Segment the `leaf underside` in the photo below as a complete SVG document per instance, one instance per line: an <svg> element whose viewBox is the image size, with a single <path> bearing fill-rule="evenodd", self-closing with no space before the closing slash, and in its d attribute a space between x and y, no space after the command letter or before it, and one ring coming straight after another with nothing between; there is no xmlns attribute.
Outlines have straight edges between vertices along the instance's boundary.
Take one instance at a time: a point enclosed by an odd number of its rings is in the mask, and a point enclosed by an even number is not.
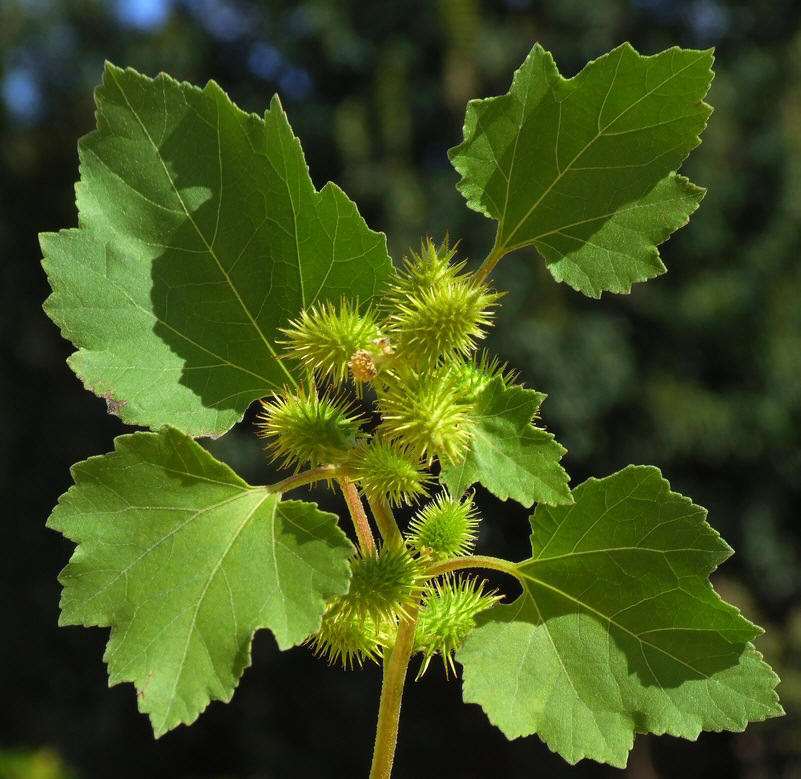
<svg viewBox="0 0 801 779"><path fill-rule="evenodd" d="M712 79L713 52L674 48L652 56L641 56L627 42L593 61L571 80L561 77L550 53L536 44L517 73L507 95L469 102L466 115L463 142L448 153L461 178L458 186L471 208L499 222L493 252L497 257L523 247L534 247L546 262L554 278L593 298L605 291L629 293L632 283L646 280L666 271L656 247L687 222L705 192L675 172L699 140L712 109L703 101Z"/></svg>
<svg viewBox="0 0 801 779"><path fill-rule="evenodd" d="M211 700L229 701L250 657L251 638L258 628L270 628L281 650L297 644L319 627L326 598L348 591L351 544L338 527L336 515L319 511L314 503L281 500L281 496L248 485L190 438L171 427L155 433L140 432L116 438L114 452L78 463L73 469L75 485L62 496L47 524L79 545L60 577L63 588L60 624L112 627L105 655L110 683L134 682L140 711L149 715L157 737L178 725L194 721Z"/></svg>
<svg viewBox="0 0 801 779"><path fill-rule="evenodd" d="M299 143L276 96L263 118L240 111L214 81L200 89L162 74L154 79L107 64L102 85L96 91L97 129L79 141L81 179L76 188L80 228L40 236L45 266L53 291L45 310L77 348L69 363L88 389L105 398L125 422L156 428L168 423L192 435L220 435L239 420L252 400L295 380L277 356L278 327L313 302L344 297L366 303L380 289L391 267L384 235L368 229L352 201L332 182L315 191Z"/></svg>
<svg viewBox="0 0 801 779"><path fill-rule="evenodd" d="M462 461L455 463L443 463L441 477L452 495L462 495L472 484L479 482L502 500L513 499L528 507L537 502L554 505L573 502L568 484L569 478L559 461L566 451L549 432L530 424L545 396L541 393L520 387L505 387L501 377L496 377L481 392L476 402L470 446Z"/></svg>
<svg viewBox="0 0 801 779"><path fill-rule="evenodd" d="M480 704L490 718L510 739L535 733L571 764L585 758L624 767L636 733L669 734L695 740L702 730L742 731L747 723L783 714L774 689L779 680L750 642L762 632L734 607L719 599L707 577L732 551L705 520L706 511L673 491L656 468L630 466L605 479L590 479L574 490L575 505L552 508L540 505L532 517L532 557L518 565L524 591L516 601L487 611L457 657L464 667L464 701Z"/></svg>

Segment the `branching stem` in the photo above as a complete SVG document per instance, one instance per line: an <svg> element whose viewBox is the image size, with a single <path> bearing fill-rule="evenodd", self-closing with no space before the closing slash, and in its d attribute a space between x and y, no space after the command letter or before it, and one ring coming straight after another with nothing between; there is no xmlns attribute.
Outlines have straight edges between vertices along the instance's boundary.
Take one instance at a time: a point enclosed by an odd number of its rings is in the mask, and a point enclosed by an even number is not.
<svg viewBox="0 0 801 779"><path fill-rule="evenodd" d="M398 735L398 727L404 686L413 646L418 613L418 606L409 610L409 618L399 623L395 644L385 657L379 710L370 779L390 779L393 765Z"/></svg>
<svg viewBox="0 0 801 779"><path fill-rule="evenodd" d="M340 476L338 480L351 516L362 553L366 555L375 553L376 547L369 521L357 489L354 483L344 476Z"/></svg>
<svg viewBox="0 0 801 779"><path fill-rule="evenodd" d="M418 612L417 605L409 615L409 619L399 623L396 641L385 657L378 719L370 779L391 779L391 775L397 742L399 721L404 685L413 648ZM497 570L519 578L516 565L510 561L488 556L465 556L450 559L434 565L427 571L430 577L461 569L478 567Z"/></svg>

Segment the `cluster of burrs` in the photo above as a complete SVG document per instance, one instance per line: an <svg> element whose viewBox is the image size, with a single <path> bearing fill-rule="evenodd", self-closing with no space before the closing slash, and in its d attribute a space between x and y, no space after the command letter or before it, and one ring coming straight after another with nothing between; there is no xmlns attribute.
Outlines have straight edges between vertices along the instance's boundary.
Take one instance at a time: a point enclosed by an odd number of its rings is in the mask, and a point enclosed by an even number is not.
<svg viewBox="0 0 801 779"><path fill-rule="evenodd" d="M439 246L429 239L396 270L384 295L373 308L363 309L343 299L339 304L324 303L305 310L284 329L285 358L296 361L307 378L299 387L287 388L264 402L258 425L272 459L293 470L328 466L333 477L356 485L379 516L427 498L436 480L431 471L436 461L456 464L464 456L471 442L476 397L486 384L499 376L508 384L514 379L500 362L476 351L489 326L501 295L466 270L447 241ZM415 650L423 654L422 674L435 654L442 656L447 671L454 670L453 656L480 614L499 599L479 579L451 573L436 579L428 573L436 563L473 552L479 517L471 496L451 496L444 489L414 514L404 534L387 534L379 548L361 548L351 561L352 576L349 592L329 602L319 631L308 641L318 655L347 667L382 658L385 649L394 644L398 624L413 611L416 617Z"/></svg>

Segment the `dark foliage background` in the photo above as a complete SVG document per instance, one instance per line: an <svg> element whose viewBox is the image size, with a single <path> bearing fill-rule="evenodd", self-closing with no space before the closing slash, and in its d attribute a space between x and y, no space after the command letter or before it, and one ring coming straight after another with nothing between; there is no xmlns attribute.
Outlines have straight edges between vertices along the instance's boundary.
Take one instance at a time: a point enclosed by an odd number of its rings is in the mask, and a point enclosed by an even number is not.
<svg viewBox="0 0 801 779"><path fill-rule="evenodd" d="M107 451L123 428L63 365L70 349L39 308L47 293L35 234L76 223L72 185L77 173L76 138L93 127L91 92L105 58L154 74L162 69L196 83L215 77L243 107L261 112L273 91L280 91L318 186L333 178L359 203L370 225L386 231L396 258L425 234L458 236L467 255L479 260L490 247L493 224L463 207L445 151L459 141L466 99L502 93L534 40L552 50L566 75L625 39L647 54L673 44L718 48L718 74L710 94L717 113L685 172L710 191L691 224L663 249L670 275L637 287L632 295L591 301L553 283L540 261L528 253L504 260L497 275L498 286L510 289L493 345L535 387L549 393L543 419L570 450L566 463L576 483L633 462L658 464L676 487L710 509L710 520L739 551L716 577L716 586L768 629L759 646L784 677L781 692L789 715L736 735L703 734L696 745L670 738L639 737L626 776L801 777L801 547L801 37L801 4L793 0L726 2L719 0L545 0L390 2L199 0L0 0L0 257L2 561L0 565L0 779L359 777L367 774L379 683L378 670L348 674L314 662L302 648L280 655L268 633L256 637L253 665L230 705L213 704L197 723L154 742L129 685L108 690L102 658L105 630L57 629L58 573L70 553L69 544L43 527L48 511L70 482L68 468L76 460ZM606 777L622 772L585 763L571 769L533 737L508 744L477 707L461 705L459 685L432 673L409 687L397 765L397 779L521 777ZM520 559L526 550L526 511L486 499L481 550ZM247 423L210 447L254 481L273 479Z"/></svg>

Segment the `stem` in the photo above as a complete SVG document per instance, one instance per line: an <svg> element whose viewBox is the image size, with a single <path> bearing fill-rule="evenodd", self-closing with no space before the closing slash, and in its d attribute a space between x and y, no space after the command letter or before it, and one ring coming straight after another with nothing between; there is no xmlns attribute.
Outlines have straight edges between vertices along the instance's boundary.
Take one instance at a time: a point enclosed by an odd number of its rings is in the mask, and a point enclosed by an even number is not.
<svg viewBox="0 0 801 779"><path fill-rule="evenodd" d="M401 546L403 545L403 538L400 531L391 508L385 499L381 497L370 498L368 495L368 502L372 511L373 515L382 537L386 543Z"/></svg>
<svg viewBox="0 0 801 779"><path fill-rule="evenodd" d="M340 471L338 467L333 465L325 465L302 472L286 478L282 480L264 487L267 492L274 493L282 493L317 481L328 480L336 478Z"/></svg>
<svg viewBox="0 0 801 779"><path fill-rule="evenodd" d="M495 244L490 252L474 275L479 282L484 281L500 260L506 253L506 249L504 247L500 247Z"/></svg>
<svg viewBox="0 0 801 779"><path fill-rule="evenodd" d="M520 579L516 564L504 559L489 556L471 555L462 557L457 557L435 564L428 569L427 576L432 578L453 571L469 568L485 568L503 572Z"/></svg>
<svg viewBox="0 0 801 779"><path fill-rule="evenodd" d="M385 660L378 719L370 779L390 779L395 753L404 684L412 651L419 606L410 611L410 618L399 623L396 641ZM428 569L427 576L432 577L460 569L477 567L497 570L519 578L517 566L510 561L488 556L466 556L453 558L437 564Z"/></svg>
<svg viewBox="0 0 801 779"><path fill-rule="evenodd" d="M394 760L403 692L408 667L414 644L414 638L418 612L418 607L409 610L409 619L403 620L399 623L396 641L384 663L382 686L370 779L390 779Z"/></svg>
<svg viewBox="0 0 801 779"><path fill-rule="evenodd" d="M345 477L340 477L338 480L352 519L362 554L374 554L376 550L375 542L363 504L355 484Z"/></svg>

